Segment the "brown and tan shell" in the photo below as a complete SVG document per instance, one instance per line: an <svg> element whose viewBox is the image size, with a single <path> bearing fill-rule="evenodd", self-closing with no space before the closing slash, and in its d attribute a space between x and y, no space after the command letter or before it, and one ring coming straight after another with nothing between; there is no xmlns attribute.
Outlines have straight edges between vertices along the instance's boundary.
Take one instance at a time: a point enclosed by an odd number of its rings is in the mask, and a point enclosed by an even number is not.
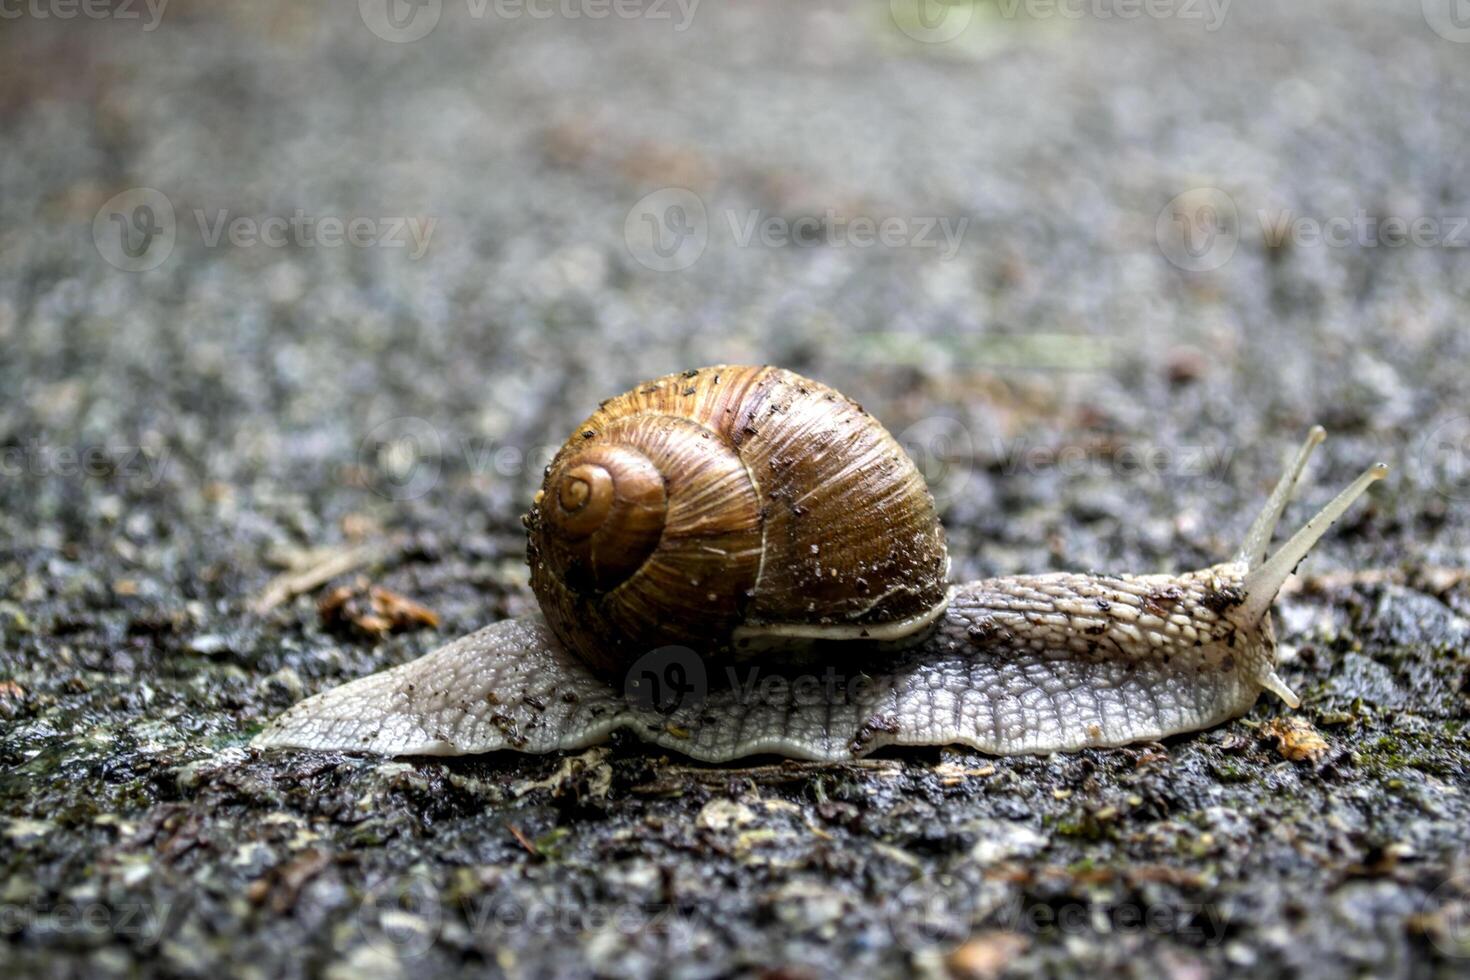
<svg viewBox="0 0 1470 980"><path fill-rule="evenodd" d="M616 673L650 650L677 643L712 657L745 649L820 639L898 640L921 632L944 610L948 561L942 529L923 478L895 439L856 403L827 386L777 367L717 366L659 378L602 403L557 453L526 520L532 586L554 633L597 671Z"/></svg>

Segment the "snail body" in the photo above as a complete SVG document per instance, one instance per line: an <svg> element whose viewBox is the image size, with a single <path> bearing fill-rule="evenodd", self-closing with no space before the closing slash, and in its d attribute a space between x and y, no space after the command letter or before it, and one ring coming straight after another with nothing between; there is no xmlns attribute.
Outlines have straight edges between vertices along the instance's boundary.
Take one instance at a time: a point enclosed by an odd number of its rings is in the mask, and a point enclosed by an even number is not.
<svg viewBox="0 0 1470 980"><path fill-rule="evenodd" d="M291 708L256 737L256 746L351 750L390 755L458 755L505 749L547 753L595 744L621 728L699 760L720 761L763 752L830 761L861 757L884 745L962 744L1000 755L1120 745L1208 727L1245 713L1267 689L1295 708L1298 701L1276 672L1276 646L1269 610L1282 584L1331 523L1387 469L1382 463L1368 470L1267 559L1270 537L1322 432L1315 427L1231 561L1180 575L1024 574L948 586L943 533L922 480L889 434L854 403L819 383L773 368L717 367L659 379L603 404L558 452L526 521L532 582L544 614L494 623L413 661L318 694Z"/></svg>

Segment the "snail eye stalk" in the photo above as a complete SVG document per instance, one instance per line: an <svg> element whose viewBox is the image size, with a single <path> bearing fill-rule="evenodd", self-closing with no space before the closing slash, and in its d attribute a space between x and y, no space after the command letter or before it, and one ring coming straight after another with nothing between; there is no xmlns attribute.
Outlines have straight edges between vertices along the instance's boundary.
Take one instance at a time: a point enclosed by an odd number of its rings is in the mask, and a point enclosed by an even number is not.
<svg viewBox="0 0 1470 980"><path fill-rule="evenodd" d="M1269 609L1281 587L1300 562L1337 519L1375 482L1387 475L1389 468L1386 463L1378 463L1365 471L1300 529L1268 559L1247 572L1244 582L1246 596L1243 608L1247 622L1258 622Z"/></svg>
<svg viewBox="0 0 1470 980"><path fill-rule="evenodd" d="M1274 488L1265 505L1252 524L1236 557L1236 561L1246 564L1248 570L1253 570L1265 560L1270 541L1285 509L1315 448L1323 442L1326 436L1325 429L1318 424L1310 430L1306 440Z"/></svg>

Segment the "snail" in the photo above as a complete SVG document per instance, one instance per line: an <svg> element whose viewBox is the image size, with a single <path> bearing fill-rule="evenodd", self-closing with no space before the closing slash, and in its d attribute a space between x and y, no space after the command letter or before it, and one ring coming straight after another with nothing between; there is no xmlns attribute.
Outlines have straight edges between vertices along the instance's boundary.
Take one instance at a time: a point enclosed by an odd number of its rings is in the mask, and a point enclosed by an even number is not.
<svg viewBox="0 0 1470 980"><path fill-rule="evenodd" d="M1331 524L1388 469L1381 463L1368 469L1268 558L1273 532L1323 431L1315 426L1229 561L1185 574L1028 574L950 585L944 535L924 481L897 441L856 403L816 381L773 367L717 366L656 379L603 403L556 454L525 521L532 583L542 614L494 623L411 662L341 685L294 705L257 735L253 745L404 755L460 755L507 749L538 753L586 747L624 728L657 745L712 763L764 752L827 762L861 757L884 745L962 744L993 754L1042 753L1122 745L1210 727L1246 713L1265 689L1293 708L1300 702L1276 672L1276 643L1269 610L1280 587Z"/></svg>

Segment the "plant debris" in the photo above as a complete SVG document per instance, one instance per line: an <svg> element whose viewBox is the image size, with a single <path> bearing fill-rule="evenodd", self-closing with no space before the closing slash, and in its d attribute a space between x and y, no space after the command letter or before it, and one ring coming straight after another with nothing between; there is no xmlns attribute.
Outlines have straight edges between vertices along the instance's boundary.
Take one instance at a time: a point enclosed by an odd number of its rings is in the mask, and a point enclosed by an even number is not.
<svg viewBox="0 0 1470 980"><path fill-rule="evenodd" d="M334 588L318 602L318 612L323 626L330 630L349 630L368 637L381 637L393 632L422 628L438 628L440 620L435 612L382 586L371 584L360 576L354 583Z"/></svg>
<svg viewBox="0 0 1470 980"><path fill-rule="evenodd" d="M1295 762L1317 762L1330 751L1330 745L1308 721L1299 717L1293 716L1273 719L1263 728L1263 734L1275 741L1276 749L1284 759Z"/></svg>

